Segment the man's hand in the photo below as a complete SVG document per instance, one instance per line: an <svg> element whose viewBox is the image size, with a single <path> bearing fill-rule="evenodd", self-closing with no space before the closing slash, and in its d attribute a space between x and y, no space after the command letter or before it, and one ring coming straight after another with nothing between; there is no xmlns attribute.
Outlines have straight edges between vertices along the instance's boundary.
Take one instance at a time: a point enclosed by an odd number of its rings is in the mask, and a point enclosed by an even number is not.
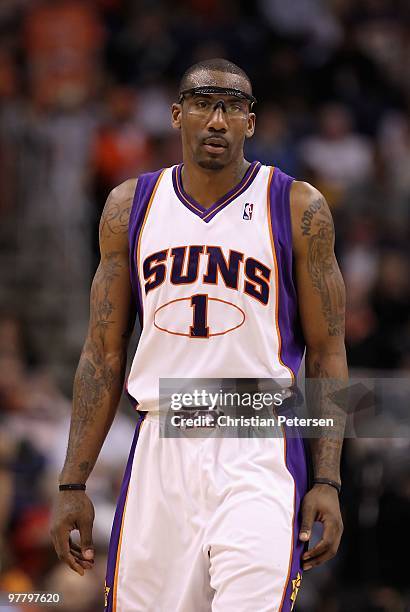
<svg viewBox="0 0 410 612"><path fill-rule="evenodd" d="M308 570L323 563L332 558L336 555L340 542L343 530L343 526L337 490L328 485L315 485L305 496L302 503L302 523L299 535L300 540L306 542L310 540L313 523L316 521L323 523L323 531L321 540L311 549L304 553L302 557L304 570Z"/></svg>
<svg viewBox="0 0 410 612"><path fill-rule="evenodd" d="M72 569L80 575L84 575L84 570L93 568L94 559L94 552L92 540L92 529L94 518L94 508L92 503L88 496L82 491L65 491L59 493L54 508L51 527L51 534L54 546L59 559L65 562ZM80 534L80 546L72 542L70 535L72 530L78 530Z"/></svg>

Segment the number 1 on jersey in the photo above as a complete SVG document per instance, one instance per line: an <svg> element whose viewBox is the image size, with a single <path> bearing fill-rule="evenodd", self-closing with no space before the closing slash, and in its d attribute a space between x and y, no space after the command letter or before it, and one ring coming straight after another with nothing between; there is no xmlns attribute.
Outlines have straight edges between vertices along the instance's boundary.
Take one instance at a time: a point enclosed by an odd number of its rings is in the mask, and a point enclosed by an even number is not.
<svg viewBox="0 0 410 612"><path fill-rule="evenodd" d="M191 297L191 306L193 309L193 324L190 328L190 337L197 338L209 338L209 327L207 326L208 294L196 294Z"/></svg>

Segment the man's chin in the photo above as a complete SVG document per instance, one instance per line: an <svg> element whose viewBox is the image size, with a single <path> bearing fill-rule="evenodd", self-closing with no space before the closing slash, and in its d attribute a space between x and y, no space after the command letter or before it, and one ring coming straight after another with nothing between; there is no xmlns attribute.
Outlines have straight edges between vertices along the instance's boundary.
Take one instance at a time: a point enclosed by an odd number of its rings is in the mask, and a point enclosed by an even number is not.
<svg viewBox="0 0 410 612"><path fill-rule="evenodd" d="M222 160L212 159L206 159L204 160L200 160L197 162L200 167L204 169L211 170L222 170L225 166L226 165Z"/></svg>

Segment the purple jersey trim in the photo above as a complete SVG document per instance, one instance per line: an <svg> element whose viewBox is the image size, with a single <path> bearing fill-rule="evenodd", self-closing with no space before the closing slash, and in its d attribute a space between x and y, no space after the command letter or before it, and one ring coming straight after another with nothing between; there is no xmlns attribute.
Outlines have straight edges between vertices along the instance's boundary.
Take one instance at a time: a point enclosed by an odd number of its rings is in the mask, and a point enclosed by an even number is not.
<svg viewBox="0 0 410 612"><path fill-rule="evenodd" d="M130 275L134 298L141 327L143 327L143 310L141 290L141 284L138 273L137 248L142 226L151 196L162 172L162 170L154 172L140 175L138 179L130 214L128 235L129 239Z"/></svg>
<svg viewBox="0 0 410 612"><path fill-rule="evenodd" d="M293 271L292 232L290 209L290 188L294 179L275 167L272 177L269 196L272 233L277 262L278 274L278 323L281 339L281 346L280 359L293 373L296 378L304 352L305 345L298 312L297 295Z"/></svg>
<svg viewBox="0 0 410 612"><path fill-rule="evenodd" d="M182 181L182 170L183 164L174 167L172 174L173 185L175 193L181 202L191 211L207 223L218 213L239 196L250 186L257 174L261 166L260 162L254 160L250 165L241 181L228 192L214 203L209 208L205 208L186 192L185 192Z"/></svg>
<svg viewBox="0 0 410 612"><path fill-rule="evenodd" d="M113 595L118 552L125 505L136 447L142 423L143 423L146 413L141 413L137 423L126 467L122 483L112 527L111 536L109 546L105 586L106 590L106 597L107 605L104 612L113 612L114 608Z"/></svg>
<svg viewBox="0 0 410 612"><path fill-rule="evenodd" d="M303 575L302 566L302 555L307 548L309 544L299 541L299 535L301 524L301 502L308 489L308 464L304 442L298 433L297 428L289 427L285 425L283 429L285 444L285 460L287 468L294 481L294 508L291 557L289 564L289 572L284 590L280 612L290 612L293 608L295 602L291 598L293 592L295 598ZM294 416L294 413L289 413L290 418Z"/></svg>

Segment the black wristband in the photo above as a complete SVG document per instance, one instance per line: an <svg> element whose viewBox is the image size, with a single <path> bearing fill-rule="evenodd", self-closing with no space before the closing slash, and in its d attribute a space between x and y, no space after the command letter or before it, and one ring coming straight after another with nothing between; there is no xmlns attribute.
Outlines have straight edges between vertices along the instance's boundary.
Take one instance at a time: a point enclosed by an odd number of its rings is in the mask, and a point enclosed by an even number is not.
<svg viewBox="0 0 410 612"><path fill-rule="evenodd" d="M337 482L330 479L322 478L316 478L313 480L313 484L326 484L333 487L337 490L338 494L340 494L341 490L341 484Z"/></svg>
<svg viewBox="0 0 410 612"><path fill-rule="evenodd" d="M70 483L71 484L60 484L59 487L59 491L65 491L82 490L82 491L86 490L86 486L85 484L75 483L74 484Z"/></svg>

